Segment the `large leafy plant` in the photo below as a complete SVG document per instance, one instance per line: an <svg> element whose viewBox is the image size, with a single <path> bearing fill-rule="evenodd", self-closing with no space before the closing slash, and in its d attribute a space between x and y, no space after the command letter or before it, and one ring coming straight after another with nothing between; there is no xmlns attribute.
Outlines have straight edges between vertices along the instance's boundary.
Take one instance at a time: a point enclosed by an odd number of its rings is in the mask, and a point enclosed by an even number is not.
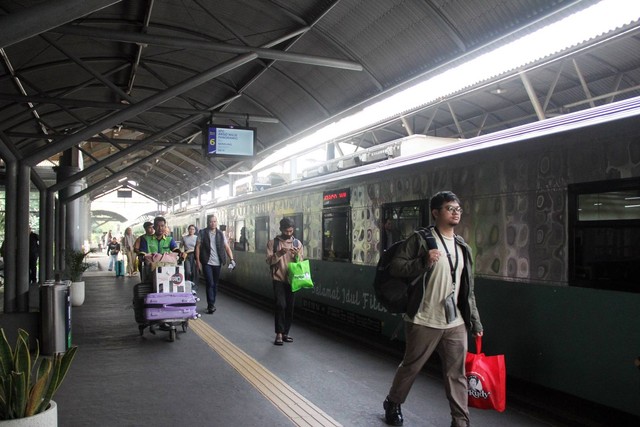
<svg viewBox="0 0 640 427"><path fill-rule="evenodd" d="M72 282L77 282L82 280L82 276L85 271L90 268L90 264L85 261L87 255L93 252L93 250L86 252L81 251L83 250L78 250L68 249L65 254L65 260L66 272Z"/></svg>
<svg viewBox="0 0 640 427"><path fill-rule="evenodd" d="M39 346L37 345L33 359L29 349L29 334L24 330L19 328L17 341L14 350L9 344L5 334L4 329L0 329L1 334L0 341L0 420L7 420L28 417L45 411L50 406L50 401L65 377L77 350L77 347L72 347L63 354L59 353L50 358L44 357L39 359Z"/></svg>

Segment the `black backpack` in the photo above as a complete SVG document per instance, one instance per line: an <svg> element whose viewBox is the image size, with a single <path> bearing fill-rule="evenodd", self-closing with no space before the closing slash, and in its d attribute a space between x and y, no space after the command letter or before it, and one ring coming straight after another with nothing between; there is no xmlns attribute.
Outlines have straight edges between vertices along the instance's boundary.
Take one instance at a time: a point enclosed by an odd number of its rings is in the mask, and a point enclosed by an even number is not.
<svg viewBox="0 0 640 427"><path fill-rule="evenodd" d="M410 291L422 275L412 279L408 278L395 277L391 275L390 268L391 262L401 244L407 239L396 242L381 254L376 268L376 272L373 285L376 298L385 309L391 313L405 313L407 309ZM437 248L437 244L429 229L421 228L414 231L426 242L427 249L433 249Z"/></svg>

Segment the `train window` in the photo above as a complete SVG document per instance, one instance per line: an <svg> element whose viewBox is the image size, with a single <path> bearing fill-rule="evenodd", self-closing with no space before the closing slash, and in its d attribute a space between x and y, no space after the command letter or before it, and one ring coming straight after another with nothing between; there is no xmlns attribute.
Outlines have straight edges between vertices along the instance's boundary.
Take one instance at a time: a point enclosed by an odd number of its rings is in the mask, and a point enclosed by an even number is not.
<svg viewBox="0 0 640 427"><path fill-rule="evenodd" d="M234 251L248 251L249 247L249 244L246 233L245 222L244 220L235 221L234 230L235 235L234 238Z"/></svg>
<svg viewBox="0 0 640 427"><path fill-rule="evenodd" d="M351 259L351 244L350 207L343 207L323 211L323 259L334 261L345 261L349 262Z"/></svg>
<svg viewBox="0 0 640 427"><path fill-rule="evenodd" d="M640 278L634 269L640 261L640 247L637 243L640 239L640 180L619 180L585 185L574 185L569 187L569 211L571 222L569 241L569 269L570 283L575 286L633 292L640 292Z"/></svg>
<svg viewBox="0 0 640 427"><path fill-rule="evenodd" d="M267 243L270 239L269 230L269 216L256 217L255 234L255 246L256 252L266 251Z"/></svg>
<svg viewBox="0 0 640 427"><path fill-rule="evenodd" d="M395 242L407 238L415 229L428 224L428 206L427 202L421 201L398 204L391 204L383 205L382 210L381 244L383 249L387 249Z"/></svg>

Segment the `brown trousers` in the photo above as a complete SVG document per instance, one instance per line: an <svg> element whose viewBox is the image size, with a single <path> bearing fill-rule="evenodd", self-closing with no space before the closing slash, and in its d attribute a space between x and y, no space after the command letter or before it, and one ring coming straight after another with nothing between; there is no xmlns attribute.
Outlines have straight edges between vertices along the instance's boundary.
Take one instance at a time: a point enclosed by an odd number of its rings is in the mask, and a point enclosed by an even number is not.
<svg viewBox="0 0 640 427"><path fill-rule="evenodd" d="M469 420L467 382L465 374L465 360L467 352L467 332L464 324L450 329L437 329L415 324L410 322L405 322L406 347L403 360L398 367L390 390L388 395L390 400L396 403L404 403L415 379L434 351L438 352L441 360L446 394L449 401L453 425L463 427L468 425Z"/></svg>

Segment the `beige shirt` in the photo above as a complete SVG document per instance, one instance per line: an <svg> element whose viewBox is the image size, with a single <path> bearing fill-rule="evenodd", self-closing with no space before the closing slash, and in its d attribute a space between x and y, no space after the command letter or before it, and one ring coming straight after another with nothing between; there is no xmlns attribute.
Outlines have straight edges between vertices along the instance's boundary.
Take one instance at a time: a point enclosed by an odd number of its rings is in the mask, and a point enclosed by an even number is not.
<svg viewBox="0 0 640 427"><path fill-rule="evenodd" d="M272 238L267 244L267 253L266 262L272 267L272 279L277 281L288 282L288 271L287 267L289 262L295 261L293 256L289 251L282 256L274 255L274 241ZM278 246L278 250L283 248L292 249L293 247L293 237L287 240L282 240L280 236L276 237L279 241ZM298 259L299 261L303 260L303 247L302 242L298 240L297 246L298 252Z"/></svg>
<svg viewBox="0 0 640 427"><path fill-rule="evenodd" d="M447 258L445 250L440 239L436 236L436 241L439 249L442 253L438 261L434 266L429 283L425 285L424 297L418 311L413 319L405 319L416 324L439 329L445 329L455 327L465 323L459 311L456 307L457 315L457 319L451 323L446 322L444 307L444 302L446 298L453 290L453 285L451 275L451 266ZM443 236L444 241L451 256L452 265L455 267L457 253L458 264L456 270L456 278L455 301L457 301L460 287L459 285L464 265L464 257L462 251L455 243L454 238ZM426 273L422 280L426 277Z"/></svg>

